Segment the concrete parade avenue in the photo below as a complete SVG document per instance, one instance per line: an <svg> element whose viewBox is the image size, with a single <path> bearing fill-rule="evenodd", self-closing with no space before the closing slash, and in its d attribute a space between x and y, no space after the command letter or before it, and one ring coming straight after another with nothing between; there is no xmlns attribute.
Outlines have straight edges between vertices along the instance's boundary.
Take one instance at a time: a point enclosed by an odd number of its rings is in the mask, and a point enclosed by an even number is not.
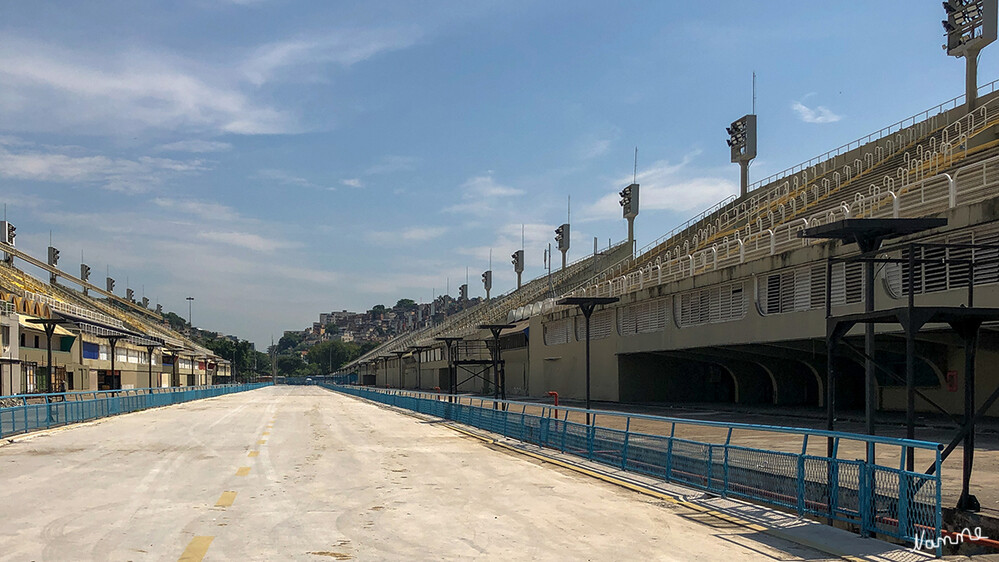
<svg viewBox="0 0 999 562"><path fill-rule="evenodd" d="M476 439L436 421L413 416L316 387L278 386L134 413L14 438L0 446L3 522L0 528L0 559L11 560L651 560L825 560L829 554L616 485ZM888 545L817 524L817 541L837 542L841 536L853 537L838 544ZM909 551L909 560L924 559Z"/></svg>

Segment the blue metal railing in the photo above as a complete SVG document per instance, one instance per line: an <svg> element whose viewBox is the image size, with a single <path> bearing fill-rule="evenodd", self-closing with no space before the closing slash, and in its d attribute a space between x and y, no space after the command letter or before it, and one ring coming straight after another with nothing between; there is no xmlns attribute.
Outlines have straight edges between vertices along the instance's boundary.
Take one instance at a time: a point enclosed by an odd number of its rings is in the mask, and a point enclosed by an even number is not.
<svg viewBox="0 0 999 562"><path fill-rule="evenodd" d="M261 388L272 383L250 384L117 390L23 395L0 397L0 403L21 403L16 405L0 407L0 437L23 433L135 411Z"/></svg>
<svg viewBox="0 0 999 562"><path fill-rule="evenodd" d="M941 445L928 442L809 429L693 420L589 409L590 425L569 420L569 413L584 414L587 410L530 403L495 401L502 406L494 409L492 401L465 398L450 400L448 395L321 384L327 389L462 423L521 441L571 454L620 469L633 471L724 496L739 497L821 519L828 519L856 525L862 535L880 534L912 545L917 535L941 537ZM838 457L840 441L860 442L865 449L877 444L899 448L898 467ZM766 432L801 441L800 451L788 452L733 444L733 431ZM907 450L925 450L935 458L935 473L929 474L904 470ZM723 429L727 435L720 443L677 437L678 427L697 426ZM668 436L633 431L632 420L656 421L669 428ZM832 440L832 456L809 454L809 439ZM600 426L597 419L615 419L624 429Z"/></svg>
<svg viewBox="0 0 999 562"><path fill-rule="evenodd" d="M305 377L278 377L276 381L277 385L324 385L328 384L341 385L352 385L358 383L358 376L355 372L350 374L332 375L320 375Z"/></svg>

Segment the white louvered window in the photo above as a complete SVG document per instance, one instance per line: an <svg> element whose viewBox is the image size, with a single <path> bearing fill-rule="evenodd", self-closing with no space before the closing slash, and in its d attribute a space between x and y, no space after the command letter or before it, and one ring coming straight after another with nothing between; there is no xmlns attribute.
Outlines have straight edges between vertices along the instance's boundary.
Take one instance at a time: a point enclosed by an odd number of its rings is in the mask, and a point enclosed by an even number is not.
<svg viewBox="0 0 999 562"><path fill-rule="evenodd" d="M543 324L543 328L545 345L559 345L568 343L571 335L571 319L562 319Z"/></svg>
<svg viewBox="0 0 999 562"><path fill-rule="evenodd" d="M611 335L613 320L613 310L602 310L591 315L590 324L590 341L606 338ZM585 341L586 337L586 324L585 317L581 316L576 316L576 341Z"/></svg>
<svg viewBox="0 0 999 562"><path fill-rule="evenodd" d="M746 312L745 283L739 282L702 289L681 294L674 302L675 309L674 313L680 327L685 327L711 323L727 322L743 318Z"/></svg>
<svg viewBox="0 0 999 562"><path fill-rule="evenodd" d="M662 331L666 328L668 320L668 299L660 298L632 304L618 309L618 334L623 335L633 335L641 333L650 333Z"/></svg>

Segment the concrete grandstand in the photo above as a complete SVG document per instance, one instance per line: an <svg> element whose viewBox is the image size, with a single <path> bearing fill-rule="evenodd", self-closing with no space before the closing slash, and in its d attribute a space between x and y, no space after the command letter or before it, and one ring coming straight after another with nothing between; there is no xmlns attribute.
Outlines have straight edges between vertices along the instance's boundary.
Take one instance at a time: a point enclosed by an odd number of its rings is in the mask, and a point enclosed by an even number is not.
<svg viewBox="0 0 999 562"><path fill-rule="evenodd" d="M38 260L7 243L2 247L8 258L0 266L0 320L3 326L3 354L0 365L0 396L50 392L88 391L210 385L220 377L230 377L230 363L169 326L158 311L148 308L148 303L118 296ZM43 282L19 267L18 261L43 270L51 276L52 282Z"/></svg>
<svg viewBox="0 0 999 562"><path fill-rule="evenodd" d="M357 373L364 384L423 389L446 388L447 356L441 336L462 338L464 348L484 347L490 335L478 325L503 321L513 324L499 335L508 394L538 398L553 390L570 399L583 399L584 319L576 308L555 305L558 296L614 296L621 302L598 309L592 316L593 399L607 402L722 402L745 404L824 406L826 388L825 260L860 253L855 246L798 238L801 230L847 218L944 217L948 226L898 240L990 243L999 240L996 205L999 176L999 101L994 82L979 89L978 107L969 114L959 97L753 184L747 196L724 200L632 255L626 243L575 263L549 281L542 276L520 289L446 319L443 323L390 341L345 367L340 374ZM964 365L959 343L948 328L936 325L918 340L918 388L953 413L961 410L962 398L952 378L962 380ZM959 275L968 267L942 258L937 264L923 265L915 282L917 304L961 304L966 289ZM860 264L837 264L831 277L833 310L837 314L860 312L864 290ZM863 359L845 354L838 360L837 401L842 409L856 409L863 403ZM905 302L901 268L890 265L880 268L874 288L878 307ZM996 263L975 264L976 304L990 306L999 301ZM879 374L876 399L881 411L905 409L905 387ZM881 326L876 347L898 368L904 345L899 329ZM986 326L981 336L980 361L992 361L999 351L993 331ZM459 386L460 391L480 391L489 384L472 375ZM982 391L999 385L999 375L988 371L977 380ZM978 258L990 258L995 251L979 250ZM901 256L902 249L892 249L886 255ZM916 407L927 412L931 407L920 401Z"/></svg>

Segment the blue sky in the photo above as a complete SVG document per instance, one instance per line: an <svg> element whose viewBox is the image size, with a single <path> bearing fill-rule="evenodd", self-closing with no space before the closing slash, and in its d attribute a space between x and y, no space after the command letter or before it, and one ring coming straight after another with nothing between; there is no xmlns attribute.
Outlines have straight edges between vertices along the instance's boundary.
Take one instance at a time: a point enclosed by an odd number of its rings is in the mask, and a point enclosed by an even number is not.
<svg viewBox="0 0 999 562"><path fill-rule="evenodd" d="M0 199L18 230L17 246L43 258L50 234L67 271L77 272L80 253L100 280L108 268L122 294L126 284L172 311L186 312L185 296L194 296L194 324L269 344L271 335L306 326L321 310L362 310L408 297L426 302L449 281L453 295L468 270L472 296L483 293L479 277L493 254L494 292L507 292L516 282L508 259L526 230L527 278L542 272L542 252L572 201L572 260L627 234L616 195L631 179L635 146L643 200L636 227L639 248L738 188L738 166L729 163L724 126L751 110L751 72L758 74L759 156L749 171L753 180L779 171L963 93L964 62L944 55L940 2L715 2L715 10L695 2L347 2L272 0L179 0L171 2L0 2ZM982 52L979 83L999 77L993 46Z"/></svg>

